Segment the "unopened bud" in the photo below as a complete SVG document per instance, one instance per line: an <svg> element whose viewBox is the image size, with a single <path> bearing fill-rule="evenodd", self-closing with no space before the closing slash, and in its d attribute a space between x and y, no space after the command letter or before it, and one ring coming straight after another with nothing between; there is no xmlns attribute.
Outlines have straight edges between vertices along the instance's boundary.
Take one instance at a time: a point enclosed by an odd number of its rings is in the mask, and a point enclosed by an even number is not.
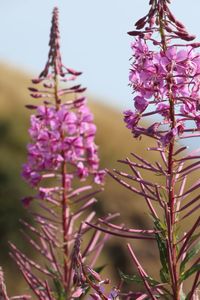
<svg viewBox="0 0 200 300"><path fill-rule="evenodd" d="M179 27L183 29L185 29L185 27L181 22L176 20L175 24Z"/></svg>
<svg viewBox="0 0 200 300"><path fill-rule="evenodd" d="M28 90L32 92L38 92L38 89L31 87L29 87Z"/></svg>
<svg viewBox="0 0 200 300"><path fill-rule="evenodd" d="M194 48L200 47L200 43L191 43L190 46Z"/></svg>
<svg viewBox="0 0 200 300"><path fill-rule="evenodd" d="M33 105L25 105L26 108L33 110L33 109L37 109L37 106Z"/></svg>
<svg viewBox="0 0 200 300"><path fill-rule="evenodd" d="M127 32L127 33L132 36L136 36L141 35L141 32L139 31L131 31Z"/></svg>
<svg viewBox="0 0 200 300"><path fill-rule="evenodd" d="M135 24L136 27L140 26L141 24L145 24L146 16L138 20Z"/></svg>
<svg viewBox="0 0 200 300"><path fill-rule="evenodd" d="M71 68L67 68L68 73L73 75L78 76L82 74L82 72L79 72L72 69Z"/></svg>
<svg viewBox="0 0 200 300"><path fill-rule="evenodd" d="M35 84L36 84L40 83L43 79L38 78L36 79L32 79L32 83Z"/></svg>

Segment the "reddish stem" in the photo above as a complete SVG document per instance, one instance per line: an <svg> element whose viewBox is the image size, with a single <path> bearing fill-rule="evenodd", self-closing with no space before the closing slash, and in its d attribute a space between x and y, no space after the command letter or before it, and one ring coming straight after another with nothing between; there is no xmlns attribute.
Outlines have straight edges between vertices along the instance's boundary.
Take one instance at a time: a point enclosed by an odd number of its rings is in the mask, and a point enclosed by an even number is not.
<svg viewBox="0 0 200 300"><path fill-rule="evenodd" d="M175 189L174 158L173 160L175 144L175 139L173 138L169 145L167 161L168 177L167 181L168 189L168 206L170 214L170 220L167 222L170 222L170 226L171 230L168 230L168 237L171 248L167 250L171 252L168 258L169 262L169 267L172 263L173 272L172 281L172 288L174 295L174 300L180 300L180 285L178 281L178 276L177 255L176 244L175 229L176 231L175 224ZM167 78L167 83L169 94L170 113L171 129L172 130L176 127L175 111L175 103L171 87L173 82L171 78ZM162 10L159 10L159 15L160 29L162 47L164 52L167 50L167 43L165 37L164 27L162 14L160 12ZM165 219L168 220L168 218Z"/></svg>
<svg viewBox="0 0 200 300"><path fill-rule="evenodd" d="M63 252L64 258L63 256L64 264L64 286L67 292L68 286L68 258L69 254L68 245L68 232L69 210L67 194L67 189L68 191L67 184L67 165L65 159L62 163L61 169L61 173L62 179L61 178L62 189L62 218L63 238ZM54 67L55 75L54 79L55 81L55 87L54 92L56 108L58 110L60 107L60 100L58 94L58 81L55 69L55 65ZM63 133L61 130L61 135L63 141L64 138ZM62 154L63 160L64 158L64 153L62 150L61 156Z"/></svg>

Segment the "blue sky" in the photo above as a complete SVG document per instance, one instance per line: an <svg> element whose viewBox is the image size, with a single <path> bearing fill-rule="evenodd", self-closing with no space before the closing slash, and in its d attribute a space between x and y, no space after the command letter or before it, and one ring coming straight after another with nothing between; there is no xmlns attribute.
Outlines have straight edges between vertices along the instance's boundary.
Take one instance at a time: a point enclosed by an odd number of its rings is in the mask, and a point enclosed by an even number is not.
<svg viewBox="0 0 200 300"><path fill-rule="evenodd" d="M148 11L148 0L103 0L99 1L95 0L62 0L58 1L50 0L0 0L0 60L6 61L32 73L37 75L45 64L48 51L48 44L51 14L53 7L58 5L60 12L61 49L63 57L63 62L68 66L83 71L82 83L87 86L90 94L94 95L108 104L121 109L131 107L131 102L132 96L128 84L129 59L131 55L130 46L131 38L125 33L133 28L134 23ZM196 34L200 41L200 19L199 15L200 7L200 0L172 0L171 8L175 14L186 26L190 32Z"/></svg>

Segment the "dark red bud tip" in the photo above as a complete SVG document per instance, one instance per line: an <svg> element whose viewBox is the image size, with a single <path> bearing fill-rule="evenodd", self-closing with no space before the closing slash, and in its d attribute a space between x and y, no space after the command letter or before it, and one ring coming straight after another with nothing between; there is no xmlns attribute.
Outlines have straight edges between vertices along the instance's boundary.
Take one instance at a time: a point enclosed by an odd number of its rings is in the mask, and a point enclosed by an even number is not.
<svg viewBox="0 0 200 300"><path fill-rule="evenodd" d="M168 8L168 12L167 13L170 20L174 23L178 22L177 21L175 17L169 9Z"/></svg>
<svg viewBox="0 0 200 300"><path fill-rule="evenodd" d="M86 88L80 88L82 89L78 89L74 92L80 93L84 92L88 89Z"/></svg>
<svg viewBox="0 0 200 300"><path fill-rule="evenodd" d="M45 106L46 105L50 105L52 103L48 101L44 101Z"/></svg>
<svg viewBox="0 0 200 300"><path fill-rule="evenodd" d="M51 83L47 83L49 84L45 83L42 85L46 88L53 88L55 86Z"/></svg>
<svg viewBox="0 0 200 300"><path fill-rule="evenodd" d="M78 76L82 74L82 72L79 72L74 70L70 68L66 68L68 72L68 73L73 75Z"/></svg>
<svg viewBox="0 0 200 300"><path fill-rule="evenodd" d="M190 46L195 48L200 47L200 43L191 43Z"/></svg>
<svg viewBox="0 0 200 300"><path fill-rule="evenodd" d="M38 92L38 89L31 87L29 87L28 90L32 92Z"/></svg>
<svg viewBox="0 0 200 300"><path fill-rule="evenodd" d="M146 24L146 22L145 22L141 24L136 27L137 30L141 30L143 27L144 29L144 27Z"/></svg>
<svg viewBox="0 0 200 300"><path fill-rule="evenodd" d="M42 97L42 94L30 94L30 96L37 99Z"/></svg>
<svg viewBox="0 0 200 300"><path fill-rule="evenodd" d="M33 109L37 109L37 106L33 105L25 105L25 107L32 110Z"/></svg>
<svg viewBox="0 0 200 300"><path fill-rule="evenodd" d="M178 27L182 29L185 29L185 27L181 22L176 20L176 22L175 22Z"/></svg>
<svg viewBox="0 0 200 300"><path fill-rule="evenodd" d="M141 35L141 32L139 31L130 31L126 33L131 36L136 36Z"/></svg>
<svg viewBox="0 0 200 300"><path fill-rule="evenodd" d="M189 35L182 38L186 41L191 41L195 39L197 37L194 35Z"/></svg>
<svg viewBox="0 0 200 300"><path fill-rule="evenodd" d="M170 33L174 31L170 28L170 27L166 25L165 27L166 31Z"/></svg>
<svg viewBox="0 0 200 300"><path fill-rule="evenodd" d="M38 83L42 82L43 79L39 78L35 79L32 79L32 83L34 84L38 84Z"/></svg>
<svg viewBox="0 0 200 300"><path fill-rule="evenodd" d="M76 85L69 88L71 90L75 90L80 88L81 87L80 83L79 85Z"/></svg>
<svg viewBox="0 0 200 300"><path fill-rule="evenodd" d="M146 16L138 20L135 24L136 27L140 26L141 24L145 24Z"/></svg>
<svg viewBox="0 0 200 300"><path fill-rule="evenodd" d="M160 42L159 42L155 40L153 41L153 45L157 46L160 45Z"/></svg>
<svg viewBox="0 0 200 300"><path fill-rule="evenodd" d="M73 103L75 108L77 108L81 107L86 100L86 99L87 98L83 97L81 98L80 98L74 101L74 103Z"/></svg>

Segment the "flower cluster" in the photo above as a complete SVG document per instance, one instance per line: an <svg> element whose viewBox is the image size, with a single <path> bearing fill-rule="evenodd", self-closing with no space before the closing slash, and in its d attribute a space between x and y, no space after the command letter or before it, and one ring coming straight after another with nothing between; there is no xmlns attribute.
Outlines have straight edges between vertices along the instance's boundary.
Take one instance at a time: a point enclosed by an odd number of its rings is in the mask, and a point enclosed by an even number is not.
<svg viewBox="0 0 200 300"><path fill-rule="evenodd" d="M154 35L158 32L169 31L169 25L173 21L167 22L167 17L172 19L171 13L167 7L163 4L162 9L166 14L166 22L161 23L160 28L156 24L154 15L149 17L149 25L144 32L136 31L130 32L130 35L136 35L138 36L132 44L133 57L133 61L130 72L129 80L135 94L134 101L135 111L125 111L125 115L124 119L129 129L131 129L136 138L142 134L154 137L160 140L164 147L169 144L172 138L185 138L187 132L199 131L200 127L200 54L195 49L200 45L197 43L187 44L185 45L172 42L174 38L189 40L195 38L183 32L178 26L179 22L173 19L174 25L178 31L166 35L159 41L155 42ZM157 122L149 128L140 127L139 121L143 118L157 114L157 115L164 118L156 118ZM170 110L175 109L175 118L173 126L170 117ZM192 129L188 128L187 122L192 120L195 124L195 128ZM145 21L141 19L138 26L139 28L145 25ZM169 106L168 99L174 104ZM174 130L169 130L172 126ZM161 5L161 0L158 5Z"/></svg>
<svg viewBox="0 0 200 300"><path fill-rule="evenodd" d="M54 172L60 168L63 161L67 161L72 172L68 172L66 180L68 181L68 186L70 186L71 181L76 175L82 180L86 178L90 173L94 174L94 181L98 184L102 182L103 176L103 172L98 170L99 161L97 153L97 147L94 142L96 127L93 123L93 116L87 107L85 98L77 104L73 104L69 105L65 104L61 105L58 110L52 106L44 105L38 106L37 113L31 116L31 127L29 131L32 141L28 146L28 161L23 168L23 177L33 186L38 185L47 172Z"/></svg>

